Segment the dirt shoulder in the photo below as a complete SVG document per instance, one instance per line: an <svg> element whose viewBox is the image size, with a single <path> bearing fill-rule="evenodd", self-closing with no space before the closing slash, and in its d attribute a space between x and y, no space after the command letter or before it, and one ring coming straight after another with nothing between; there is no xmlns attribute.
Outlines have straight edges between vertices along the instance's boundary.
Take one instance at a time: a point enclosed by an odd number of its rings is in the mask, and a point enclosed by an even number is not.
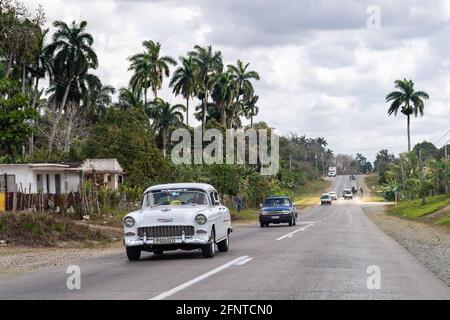
<svg viewBox="0 0 450 320"><path fill-rule="evenodd" d="M423 264L428 268L450 287L450 232L448 228L400 218L386 214L386 206L373 206L363 205L363 209L365 213L378 227L395 240L412 254Z"/></svg>
<svg viewBox="0 0 450 320"><path fill-rule="evenodd" d="M62 247L54 248L33 248L8 246L4 247L0 247L0 278L12 276L42 268L51 267L70 264L70 263L84 261L90 259L121 253L124 249L120 241L106 245L97 246L94 248L79 247L79 248L74 247L66 248ZM75 244L69 244L73 246Z"/></svg>

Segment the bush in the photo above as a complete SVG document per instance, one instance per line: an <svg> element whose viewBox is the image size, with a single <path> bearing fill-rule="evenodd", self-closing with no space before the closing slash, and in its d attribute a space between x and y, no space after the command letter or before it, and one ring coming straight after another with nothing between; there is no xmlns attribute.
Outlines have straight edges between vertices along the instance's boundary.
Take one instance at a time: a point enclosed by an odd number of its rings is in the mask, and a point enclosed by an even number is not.
<svg viewBox="0 0 450 320"><path fill-rule="evenodd" d="M94 231L87 226L78 224L65 218L55 216L50 214L24 213L7 213L0 216L0 239L8 241L11 245L36 247L43 246L54 246L61 242L74 241L78 242L89 241L107 241L109 238L99 230Z"/></svg>

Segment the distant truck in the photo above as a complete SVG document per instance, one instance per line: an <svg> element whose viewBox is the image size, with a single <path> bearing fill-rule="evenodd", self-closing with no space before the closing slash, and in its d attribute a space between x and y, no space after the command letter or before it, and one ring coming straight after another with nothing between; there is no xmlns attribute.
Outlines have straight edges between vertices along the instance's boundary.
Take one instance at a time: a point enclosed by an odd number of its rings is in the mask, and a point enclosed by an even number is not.
<svg viewBox="0 0 450 320"><path fill-rule="evenodd" d="M335 167L329 167L328 172L328 177L336 177L337 173L337 168Z"/></svg>

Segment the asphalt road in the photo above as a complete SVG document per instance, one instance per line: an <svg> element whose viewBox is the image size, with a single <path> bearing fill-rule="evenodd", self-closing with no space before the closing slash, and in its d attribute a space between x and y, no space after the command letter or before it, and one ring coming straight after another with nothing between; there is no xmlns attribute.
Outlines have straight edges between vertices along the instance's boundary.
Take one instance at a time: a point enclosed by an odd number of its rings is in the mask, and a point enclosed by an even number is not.
<svg viewBox="0 0 450 320"><path fill-rule="evenodd" d="M214 259L203 259L200 252L177 252L156 256L150 253L143 253L143 259L138 262L129 262L124 253L90 260L79 265L81 272L81 289L67 290L66 281L70 274L66 274L67 266L45 269L0 281L0 299L237 299L450 299L450 289L397 243L375 226L364 214L357 200L339 200L331 206L310 208L299 215L299 223L294 228L283 225L262 229L255 225L237 228L230 238L231 250L227 253L218 253ZM332 189L341 194L342 189L351 185L348 177L338 176L334 180Z"/></svg>

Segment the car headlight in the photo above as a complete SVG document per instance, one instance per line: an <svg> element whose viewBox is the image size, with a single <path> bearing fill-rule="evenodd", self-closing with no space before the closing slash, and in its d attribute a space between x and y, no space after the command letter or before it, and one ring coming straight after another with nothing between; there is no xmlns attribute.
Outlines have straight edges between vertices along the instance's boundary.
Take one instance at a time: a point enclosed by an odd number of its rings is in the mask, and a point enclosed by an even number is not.
<svg viewBox="0 0 450 320"><path fill-rule="evenodd" d="M206 216L202 214L198 214L195 218L196 223L200 225L202 225L206 223L207 222L207 218Z"/></svg>
<svg viewBox="0 0 450 320"><path fill-rule="evenodd" d="M123 220L124 225L129 228L134 226L135 222L135 219L129 216L127 217Z"/></svg>
<svg viewBox="0 0 450 320"><path fill-rule="evenodd" d="M263 210L261 210L260 213L262 215L266 215L269 213L267 211Z"/></svg>

